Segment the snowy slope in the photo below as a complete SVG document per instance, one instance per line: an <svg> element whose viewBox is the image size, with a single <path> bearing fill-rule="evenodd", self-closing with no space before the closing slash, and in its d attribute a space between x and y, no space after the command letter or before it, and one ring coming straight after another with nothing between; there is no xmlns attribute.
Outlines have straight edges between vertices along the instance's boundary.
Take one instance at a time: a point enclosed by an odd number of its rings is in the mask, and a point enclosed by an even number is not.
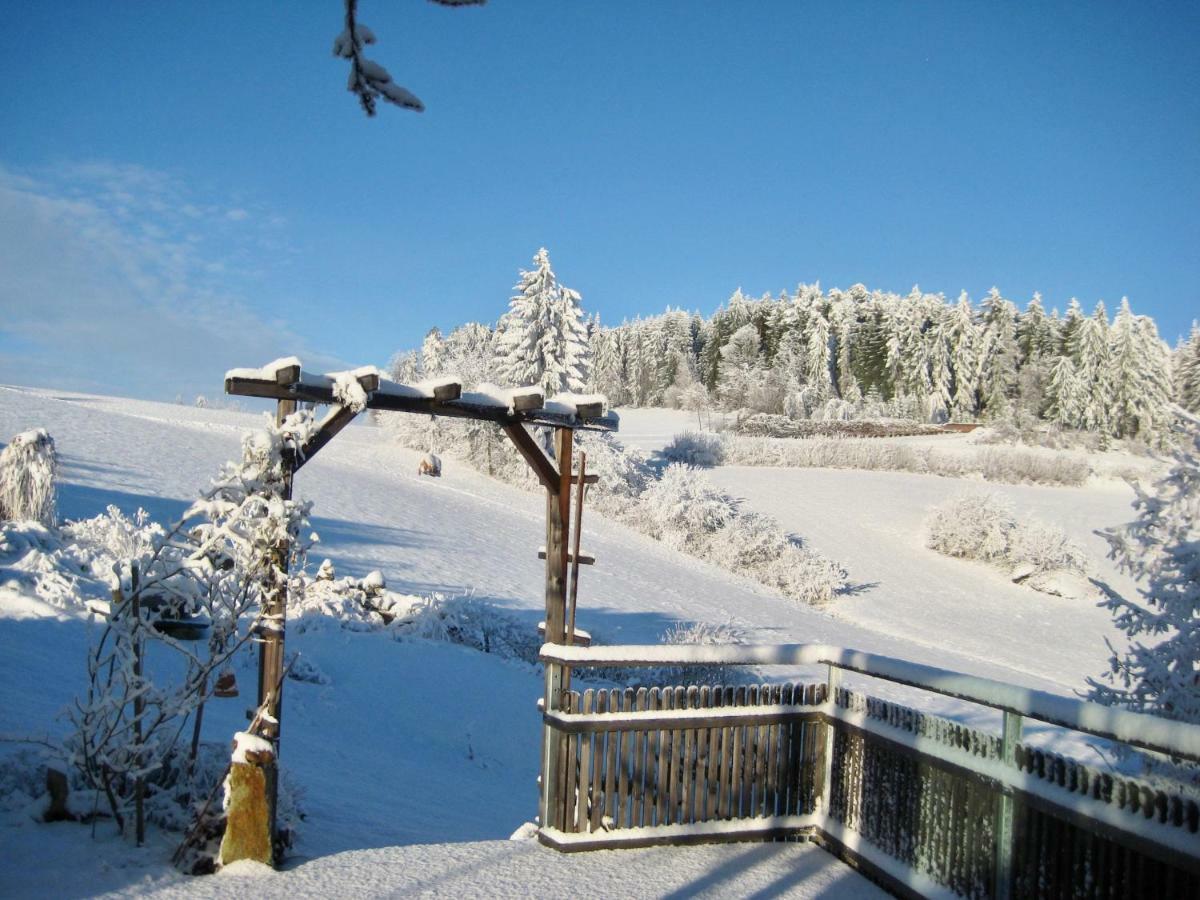
<svg viewBox="0 0 1200 900"><path fill-rule="evenodd" d="M1002 612L1011 608L1031 617L1050 600L1007 584L991 571L924 552L914 531L926 501L912 502L920 484L855 493L855 472L718 471L715 476L849 567L852 581L869 587L828 613L802 607L594 515L585 518L586 545L599 559L581 583L580 624L605 643L652 642L675 620L733 621L752 641L825 641L1064 692L1102 665L1106 621L1085 609L1051 617L1081 623L1072 639ZM288 642L331 679L329 685L287 683L282 763L303 792L308 817L298 849L297 890L324 890L341 866L372 860L397 871L417 859L395 849L387 858L353 855L363 850L405 844L502 839L534 812L540 681L534 668L456 647L341 631L332 625L291 636ZM533 628L541 612L543 503L540 497L493 481L447 459L443 479L417 477L418 454L390 445L375 427L356 424L297 475L296 492L315 501L313 524L323 538L315 557L330 556L342 576L382 569L394 591L470 592L518 610ZM0 387L0 439L37 425L54 435L64 464L59 513L65 517L93 516L111 502L130 512L140 504L164 521L178 514L225 460L237 454L241 433L258 422L253 414ZM53 717L81 688L88 626L81 618L0 590L0 654L6 661L0 734L23 737L60 733L66 725ZM56 895L176 883L161 867L162 847L118 854L120 872L105 869L71 825L47 829L19 816L7 819L0 843L19 851L8 858L58 858ZM224 740L243 723L244 700L213 702L204 722L207 739ZM535 878L534 848L491 852L485 843L463 854L493 860L498 872L525 865ZM1106 523L1123 498L1100 495L1095 508L1077 507L1076 532ZM40 881L22 868L0 863L0 894L31 892ZM743 847L726 857L698 855L695 871L721 870ZM946 701L939 707L968 720L990 722L988 715ZM777 857L763 857L761 874L768 885L783 877ZM245 693L255 681L248 662L238 674ZM649 423L669 439L676 423ZM1073 502L1046 499L1039 514ZM71 837L47 842L45 834L64 829ZM800 855L786 864L821 866Z"/></svg>

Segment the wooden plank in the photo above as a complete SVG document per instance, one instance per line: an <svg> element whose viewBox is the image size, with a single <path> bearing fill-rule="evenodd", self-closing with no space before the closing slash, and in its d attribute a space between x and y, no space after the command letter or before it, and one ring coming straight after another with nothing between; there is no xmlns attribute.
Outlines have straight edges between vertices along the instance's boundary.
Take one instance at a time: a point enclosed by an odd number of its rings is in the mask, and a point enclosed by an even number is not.
<svg viewBox="0 0 1200 900"><path fill-rule="evenodd" d="M634 752L635 768L630 789L633 800L633 805L630 826L641 827L645 822L645 810L647 790L647 761L649 750L649 733L641 729L632 731L631 736L635 738ZM649 693L645 687L637 688L635 699L635 711L648 709Z"/></svg>
<svg viewBox="0 0 1200 900"><path fill-rule="evenodd" d="M637 738L636 733L617 732L619 770L618 774L616 807L613 815L615 826L620 828L629 826L630 804L630 786L633 768L633 746ZM633 707L634 689L626 687L622 693L621 712L631 711Z"/></svg>
<svg viewBox="0 0 1200 900"><path fill-rule="evenodd" d="M693 816L690 821L696 822L707 820L708 816L707 806L709 793L709 769L711 758L709 741L711 736L711 728L701 728L696 731L696 763L693 808ZM699 688L697 699L697 708L710 708L712 687L704 685Z"/></svg>
<svg viewBox="0 0 1200 900"><path fill-rule="evenodd" d="M752 806L754 793L757 750L757 725L746 725L745 730L742 763L742 786L740 804L740 817L747 818L753 816ZM758 685L751 685L747 690L747 706L757 706L759 689Z"/></svg>
<svg viewBox="0 0 1200 900"><path fill-rule="evenodd" d="M772 725L766 727L766 737L765 744L766 752L765 785L763 802L760 808L762 816L772 816L778 814L778 752L782 725ZM769 689L768 702L772 705L781 705L782 690L780 685L772 685Z"/></svg>
<svg viewBox="0 0 1200 900"><path fill-rule="evenodd" d="M581 831L586 830L588 821L588 808L592 759L592 745L594 734L580 734L579 756L578 797L576 802L575 823L574 831ZM589 689L583 693L581 712L586 713L592 712L593 690Z"/></svg>
<svg viewBox="0 0 1200 900"><path fill-rule="evenodd" d="M560 823L559 827L565 831L575 831L575 826L578 779L578 756L580 739L578 735L567 734L562 737L560 744L562 749L561 784L559 789ZM581 709L580 696L575 692L569 692L565 700L571 712Z"/></svg>
<svg viewBox="0 0 1200 900"><path fill-rule="evenodd" d="M603 811L614 824L618 821L618 812L617 805L618 799L617 786L621 761L620 746L623 733L619 732L610 732L607 736L607 752L605 770L605 783L604 790L605 802ZM609 709L615 711L621 711L621 693L619 689L611 689L609 696Z"/></svg>
<svg viewBox="0 0 1200 900"><path fill-rule="evenodd" d="M591 781L589 831L599 831L607 800L604 793L605 778L604 767L607 756L607 739L612 736L612 732L599 732L595 735L593 750L593 772ZM598 690L595 696L595 712L602 713L607 711L608 691Z"/></svg>
<svg viewBox="0 0 1200 900"><path fill-rule="evenodd" d="M671 824L670 815L670 803L674 796L672 785L673 768L671 761L672 733L669 726L659 731L658 771L656 805L656 824ZM665 686L660 693L663 709L674 709L674 689Z"/></svg>
<svg viewBox="0 0 1200 900"><path fill-rule="evenodd" d="M690 728L685 733L683 779L683 792L681 822L692 823L696 821L696 794L699 784L702 784L702 779L697 777L697 768L703 765L698 759L698 729ZM699 708L699 689L695 686L689 686L687 690L686 703L688 708Z"/></svg>

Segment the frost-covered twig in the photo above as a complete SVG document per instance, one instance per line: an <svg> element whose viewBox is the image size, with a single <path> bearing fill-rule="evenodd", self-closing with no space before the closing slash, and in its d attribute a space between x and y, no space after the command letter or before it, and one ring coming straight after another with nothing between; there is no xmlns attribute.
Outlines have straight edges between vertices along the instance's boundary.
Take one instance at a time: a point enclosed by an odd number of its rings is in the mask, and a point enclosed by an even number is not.
<svg viewBox="0 0 1200 900"><path fill-rule="evenodd" d="M345 0L344 30L334 40L333 55L351 61L347 89L356 94L365 113L369 116L374 116L376 111L376 99L381 98L403 108L419 112L424 111L424 105L417 97L405 88L395 83L384 67L363 55L363 46L376 43L376 37L370 28L357 22L357 0ZM487 0L432 0L440 5L449 6L481 5Z"/></svg>

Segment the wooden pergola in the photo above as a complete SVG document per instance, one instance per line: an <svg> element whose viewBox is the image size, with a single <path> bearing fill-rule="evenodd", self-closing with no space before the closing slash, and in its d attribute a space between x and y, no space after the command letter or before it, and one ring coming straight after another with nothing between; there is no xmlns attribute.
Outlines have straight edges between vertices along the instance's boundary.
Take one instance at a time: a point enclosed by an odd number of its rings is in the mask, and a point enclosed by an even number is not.
<svg viewBox="0 0 1200 900"><path fill-rule="evenodd" d="M506 434L546 491L546 514L545 562L545 640L557 644L575 643L574 608L568 613L568 584L573 602L577 592L578 566L594 561L579 552L579 535L584 486L597 480L586 473L584 456L577 473L573 464L573 433L578 429L616 432L619 420L615 413L606 412L604 398L561 395L547 399L538 387L465 391L461 383L449 377L405 385L388 379L373 367L332 374L307 374L296 358L285 358L256 369L235 369L225 373L226 394L277 400L276 421L279 425L303 403L331 406L306 444L288 461L283 486L284 498L291 499L293 476L361 412L372 410L461 418L494 423ZM276 822L277 766L283 686L287 578L276 584L264 601L258 684L258 711L253 727L255 735L271 742L274 752L259 757L266 797L266 831L266 854L242 854L266 863L276 862ZM558 733L543 726L542 784L556 784L561 747ZM570 669L558 663L548 663L545 674L545 708L554 710L566 687L564 673ZM553 429L553 459L526 429L533 426ZM274 548L276 567L285 570L291 547ZM541 792L541 822L547 822L547 790ZM236 797L229 810L231 823L237 814ZM573 485L577 499L573 522L571 515Z"/></svg>

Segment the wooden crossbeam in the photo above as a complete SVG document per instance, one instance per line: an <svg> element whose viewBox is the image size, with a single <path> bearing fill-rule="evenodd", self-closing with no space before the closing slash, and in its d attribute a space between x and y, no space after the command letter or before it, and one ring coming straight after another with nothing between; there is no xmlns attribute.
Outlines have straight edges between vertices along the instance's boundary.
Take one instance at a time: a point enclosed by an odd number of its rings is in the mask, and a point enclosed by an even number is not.
<svg viewBox="0 0 1200 900"><path fill-rule="evenodd" d="M506 406L469 393L464 398L461 384L450 382L434 384L429 390L430 396L410 396L398 385L399 391L373 373L358 378L368 395L367 408L387 411L420 413L493 422L499 425L520 422L549 426L614 431L619 423L616 414L604 414L602 402L577 404L572 412L554 404L546 409L544 393L534 389L513 391ZM324 376L305 375L296 364L274 370L270 377L236 376L225 379L225 392L230 395L325 404L337 403L331 380Z"/></svg>

